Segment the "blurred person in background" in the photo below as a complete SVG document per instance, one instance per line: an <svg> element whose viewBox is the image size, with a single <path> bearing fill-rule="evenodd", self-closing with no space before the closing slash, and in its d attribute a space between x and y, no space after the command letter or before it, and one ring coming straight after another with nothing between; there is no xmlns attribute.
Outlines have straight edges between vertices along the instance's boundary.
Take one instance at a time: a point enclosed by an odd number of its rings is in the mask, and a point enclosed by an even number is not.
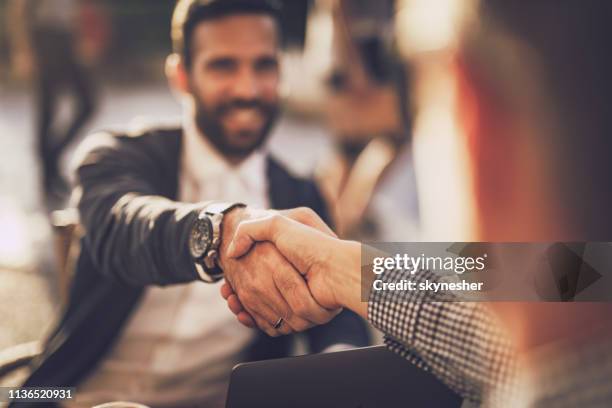
<svg viewBox="0 0 612 408"><path fill-rule="evenodd" d="M78 386L74 406L89 406L112 400L133 400L157 407L223 406L231 368L242 361L288 356L297 338L282 335L306 330L304 338L308 352L319 352L369 344L365 322L347 310L328 323L340 311L323 308L313 300L300 274L269 244L261 245L249 260L233 261L225 257L227 241L238 221L271 214L257 208L309 206L286 214L308 224L316 211L328 221L324 201L312 181L294 177L265 151L265 143L279 112L280 50L279 9L269 0L182 0L177 3L172 22L173 54L167 59L166 74L183 105L183 126L148 129L129 134L100 133L85 141L80 157L75 195L85 233L66 311L45 345L44 353L35 363L25 386ZM231 283L269 336L243 328L226 309L216 283L223 278ZM257 260L271 275L250 266Z"/></svg>
<svg viewBox="0 0 612 408"><path fill-rule="evenodd" d="M612 185L610 181L612 142L612 82L608 80L612 65L609 41L611 34L609 1L593 0L578 2L509 2L505 0L483 0L477 3L440 1L435 9L429 1L405 0L398 15L399 45L414 67L416 115L414 138L420 196L438 210L424 219L438 230L437 239L491 242L568 242L609 241L612 237ZM416 299L413 292L372 291L368 303L361 301L361 287L370 283L361 281L361 246L354 242L338 240L277 214L269 218L244 222L238 227L229 256L239 258L256 241L271 242L304 274L313 295L326 308L347 307L368 318L385 334L388 348L428 369L469 399L491 407L607 407L612 403L612 307L610 303L510 302L475 303L435 302L436 297ZM255 325L228 285L223 290L230 307L246 325ZM402 271L391 271L383 280L396 281L406 276ZM510 340L516 345L516 354L503 345ZM450 199L457 208L444 212ZM452 220L458 214L464 224ZM433 278L424 272L419 279ZM498 321L506 331L495 328ZM451 229L462 224L465 229Z"/></svg>
<svg viewBox="0 0 612 408"><path fill-rule="evenodd" d="M35 81L37 116L37 148L42 168L42 188L52 203L68 196L68 186L61 174L60 159L64 150L78 136L80 131L93 114L95 107L94 87L90 66L96 63L103 51L108 40L109 28L105 15L99 4L91 0L11 0L7 24L11 32L13 71L18 78ZM67 124L58 123L60 97L66 92L74 99L72 117Z"/></svg>
<svg viewBox="0 0 612 408"><path fill-rule="evenodd" d="M321 189L333 209L337 232L343 237L361 240L405 241L415 239L418 227L418 208L410 147L410 123L406 87L397 87L398 80L403 83L408 80L407 71L392 57L390 36L392 32L393 1L370 2L364 1L338 1L333 3L334 33L333 66L326 82L328 91L325 97L325 114L334 142L334 151L319 164L316 174Z"/></svg>

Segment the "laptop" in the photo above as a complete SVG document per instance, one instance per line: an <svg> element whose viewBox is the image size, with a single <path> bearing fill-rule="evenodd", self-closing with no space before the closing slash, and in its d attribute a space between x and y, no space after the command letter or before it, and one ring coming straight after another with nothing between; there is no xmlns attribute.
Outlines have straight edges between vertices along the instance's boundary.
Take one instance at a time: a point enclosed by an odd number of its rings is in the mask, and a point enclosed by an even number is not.
<svg viewBox="0 0 612 408"><path fill-rule="evenodd" d="M226 404L226 408L267 407L317 408L432 407L460 407L463 402L459 395L448 388L434 376L390 351L384 346L373 346L343 351L239 364L232 371Z"/></svg>

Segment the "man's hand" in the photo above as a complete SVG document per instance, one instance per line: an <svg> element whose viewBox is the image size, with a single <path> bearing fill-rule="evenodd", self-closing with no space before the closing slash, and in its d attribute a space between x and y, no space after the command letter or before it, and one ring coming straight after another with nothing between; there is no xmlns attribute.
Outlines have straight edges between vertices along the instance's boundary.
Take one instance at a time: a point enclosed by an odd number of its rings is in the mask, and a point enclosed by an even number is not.
<svg viewBox="0 0 612 408"><path fill-rule="evenodd" d="M333 318L340 310L327 310L315 301L303 277L278 251L271 243L262 243L255 245L247 255L237 259L227 257L228 247L238 225L245 221L259 219L277 214L282 214L306 225L316 225L325 234L334 234L310 209L298 209L286 211L276 211L254 210L247 208L236 208L225 216L222 234L223 238L220 250L220 263L227 281L231 286L232 294L235 298L240 298L241 310L249 314L251 321L271 336L306 330L316 324L324 324ZM272 326L282 317L284 322L277 330Z"/></svg>
<svg viewBox="0 0 612 408"><path fill-rule="evenodd" d="M279 251L305 278L311 293L319 304L328 309L337 309L346 306L363 315L368 311L364 308L365 303L360 301L360 249L359 244L340 240L279 214L275 214L262 218L242 222L237 229L228 254L230 258L241 258L257 247L256 243L261 241L274 244ZM228 302L228 306L237 316L240 322L251 327L259 324L244 306L240 295L236 296L230 285L224 285L221 290L222 295Z"/></svg>

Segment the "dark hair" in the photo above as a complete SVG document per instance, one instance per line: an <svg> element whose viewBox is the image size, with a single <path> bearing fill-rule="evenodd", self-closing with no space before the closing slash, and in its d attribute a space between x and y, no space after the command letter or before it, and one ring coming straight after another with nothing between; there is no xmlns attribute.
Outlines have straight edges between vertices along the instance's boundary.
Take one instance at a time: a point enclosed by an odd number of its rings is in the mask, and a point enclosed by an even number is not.
<svg viewBox="0 0 612 408"><path fill-rule="evenodd" d="M178 0L174 10L172 20L171 35L174 52L180 54L186 67L190 68L192 61L192 39L193 33L197 25L204 21L216 19L235 14L263 14L271 16L278 24L280 21L280 4L273 0Z"/></svg>
<svg viewBox="0 0 612 408"><path fill-rule="evenodd" d="M612 25L610 21L611 3L605 0L559 1L546 0L533 1L483 0L481 4L481 14L483 18L528 45L537 58L545 84L546 97L559 125L557 130L546 143L556 162L554 170L558 193L567 218L559 221L568 225L578 237L590 241L612 239L612 57L609 41L612 36Z"/></svg>

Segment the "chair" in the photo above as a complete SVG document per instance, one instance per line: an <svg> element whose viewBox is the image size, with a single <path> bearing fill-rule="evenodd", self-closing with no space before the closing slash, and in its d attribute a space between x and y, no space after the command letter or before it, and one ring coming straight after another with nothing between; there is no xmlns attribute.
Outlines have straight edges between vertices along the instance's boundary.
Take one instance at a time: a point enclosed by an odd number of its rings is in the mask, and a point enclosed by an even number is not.
<svg viewBox="0 0 612 408"><path fill-rule="evenodd" d="M25 343L10 347L7 349L0 351L0 386L15 386L22 382L20 381L14 380L11 376L20 369L25 369L37 357L42 353L42 343L38 341L33 341L31 342Z"/></svg>
<svg viewBox="0 0 612 408"><path fill-rule="evenodd" d="M70 284L74 273L74 269L80 249L80 239L84 231L79 222L78 211L73 208L55 211L51 215L51 220L57 265L59 293L62 305L67 304ZM25 369L37 357L43 352L43 343L39 341L33 341L13 346L0 351L0 385L4 384L18 369Z"/></svg>
<svg viewBox="0 0 612 408"><path fill-rule="evenodd" d="M74 272L75 266L80 250L80 240L83 234L83 229L79 221L78 209L72 208L55 211L51 214L51 219L56 256L58 277L58 285L60 294L60 298L63 305L67 303L70 285Z"/></svg>

